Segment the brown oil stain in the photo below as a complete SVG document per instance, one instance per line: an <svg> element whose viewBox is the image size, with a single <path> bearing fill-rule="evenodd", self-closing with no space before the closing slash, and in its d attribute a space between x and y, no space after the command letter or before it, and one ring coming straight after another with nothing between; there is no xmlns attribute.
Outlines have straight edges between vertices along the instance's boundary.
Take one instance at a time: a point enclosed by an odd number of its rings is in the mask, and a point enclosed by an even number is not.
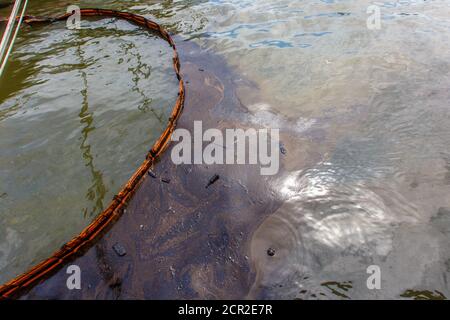
<svg viewBox="0 0 450 320"><path fill-rule="evenodd" d="M281 204L270 188L269 178L260 175L260 168L256 165L174 165L170 158L170 146L151 171L159 178L164 177L171 182L166 183L147 175L132 199L123 215L103 238L83 255L71 263L80 266L82 273L82 290L68 290L65 284L68 276L64 268L31 290L23 299L235 299L247 297L256 275L249 258L250 242L254 231L266 217L275 211ZM204 129L234 127L241 126L228 118L229 113L238 114L247 112L235 95L237 78L221 58L204 52L194 45L186 42L179 42L178 48L182 62L182 72L186 82L186 100L184 112L177 126L192 131L194 120L202 120ZM118 243L127 252L120 257L112 247ZM204 187L215 174L221 178L208 188Z"/></svg>

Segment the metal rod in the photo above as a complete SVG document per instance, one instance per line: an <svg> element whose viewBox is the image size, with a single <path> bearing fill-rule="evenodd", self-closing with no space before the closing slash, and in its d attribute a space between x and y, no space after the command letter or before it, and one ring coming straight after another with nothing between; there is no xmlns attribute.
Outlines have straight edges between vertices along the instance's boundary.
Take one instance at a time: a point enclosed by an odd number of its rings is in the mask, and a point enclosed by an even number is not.
<svg viewBox="0 0 450 320"><path fill-rule="evenodd" d="M8 42L8 38L11 36L11 32L15 22L17 13L20 7L21 0L16 0L4 35L2 41L0 45L0 61L2 61L0 68L0 78L4 70L7 62L7 61L12 50L12 48L16 38L24 16L28 1L29 0L25 0L22 9L18 23L15 30L12 38L7 49L6 46ZM5 50L7 51L5 55Z"/></svg>
<svg viewBox="0 0 450 320"><path fill-rule="evenodd" d="M14 6L11 12L4 34L0 43L0 61L3 60L4 53L6 49L6 46L8 42L10 36L15 23L16 19L15 19L19 9L21 0L16 0L14 4Z"/></svg>

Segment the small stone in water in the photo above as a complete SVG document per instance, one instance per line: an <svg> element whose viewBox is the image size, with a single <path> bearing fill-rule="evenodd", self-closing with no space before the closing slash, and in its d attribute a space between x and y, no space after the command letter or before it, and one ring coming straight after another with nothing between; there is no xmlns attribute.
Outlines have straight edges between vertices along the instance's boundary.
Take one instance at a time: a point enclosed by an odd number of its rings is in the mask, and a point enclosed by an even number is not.
<svg viewBox="0 0 450 320"><path fill-rule="evenodd" d="M270 247L267 251L267 254L272 257L273 256L275 255L275 249L271 248Z"/></svg>
<svg viewBox="0 0 450 320"><path fill-rule="evenodd" d="M284 156L287 152L287 150L284 146L284 145L281 144L280 147L280 151Z"/></svg>
<svg viewBox="0 0 450 320"><path fill-rule="evenodd" d="M155 173L151 170L149 170L148 173L149 176L153 178L156 178L157 177Z"/></svg>
<svg viewBox="0 0 450 320"><path fill-rule="evenodd" d="M121 257L126 255L126 249L119 243L117 243L112 246L112 247L116 254Z"/></svg>

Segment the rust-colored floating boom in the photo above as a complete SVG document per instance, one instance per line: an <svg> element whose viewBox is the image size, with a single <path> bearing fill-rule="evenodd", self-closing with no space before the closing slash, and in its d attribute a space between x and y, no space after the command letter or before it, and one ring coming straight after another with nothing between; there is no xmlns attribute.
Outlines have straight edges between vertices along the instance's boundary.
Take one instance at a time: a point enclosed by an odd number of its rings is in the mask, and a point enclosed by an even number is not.
<svg viewBox="0 0 450 320"><path fill-rule="evenodd" d="M77 236L63 246L51 256L21 275L0 287L0 300L15 298L28 291L34 286L54 273L67 262L73 259L80 253L91 247L100 236L119 218L138 185L159 155L164 151L170 141L171 135L184 106L185 96L185 86L180 71L180 63L175 45L169 33L158 24L142 16L130 13L118 11L101 9L80 9L81 16L102 17L115 17L127 20L153 31L159 36L169 43L173 50L173 65L179 84L178 98L174 106L166 128L148 153L145 160L113 199L107 208L89 225ZM28 24L51 23L65 20L70 17L71 12L58 17L42 17L24 16L22 21ZM0 18L0 22L5 21Z"/></svg>

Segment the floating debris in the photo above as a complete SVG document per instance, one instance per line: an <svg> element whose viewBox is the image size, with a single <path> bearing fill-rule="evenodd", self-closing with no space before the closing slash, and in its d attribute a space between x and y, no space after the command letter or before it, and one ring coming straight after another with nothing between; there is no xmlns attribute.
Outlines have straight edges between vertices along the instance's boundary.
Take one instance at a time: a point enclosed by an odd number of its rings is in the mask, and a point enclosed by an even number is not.
<svg viewBox="0 0 450 320"><path fill-rule="evenodd" d="M267 254L272 257L273 256L275 255L275 249L271 248L270 247L267 251Z"/></svg>
<svg viewBox="0 0 450 320"><path fill-rule="evenodd" d="M157 177L155 173L151 170L149 170L148 173L149 176L153 178L156 178Z"/></svg>
<svg viewBox="0 0 450 320"><path fill-rule="evenodd" d="M168 178L161 178L161 181L165 183L170 183L171 180Z"/></svg>
<svg viewBox="0 0 450 320"><path fill-rule="evenodd" d="M12 5L14 3L12 2L6 2L4 3L0 3L0 9L6 8Z"/></svg>
<svg viewBox="0 0 450 320"><path fill-rule="evenodd" d="M209 180L208 184L204 187L207 188L213 184L217 181L219 180L220 176L218 174L214 174Z"/></svg>
<svg viewBox="0 0 450 320"><path fill-rule="evenodd" d="M126 249L119 243L115 243L112 247L116 254L121 257L126 255Z"/></svg>

